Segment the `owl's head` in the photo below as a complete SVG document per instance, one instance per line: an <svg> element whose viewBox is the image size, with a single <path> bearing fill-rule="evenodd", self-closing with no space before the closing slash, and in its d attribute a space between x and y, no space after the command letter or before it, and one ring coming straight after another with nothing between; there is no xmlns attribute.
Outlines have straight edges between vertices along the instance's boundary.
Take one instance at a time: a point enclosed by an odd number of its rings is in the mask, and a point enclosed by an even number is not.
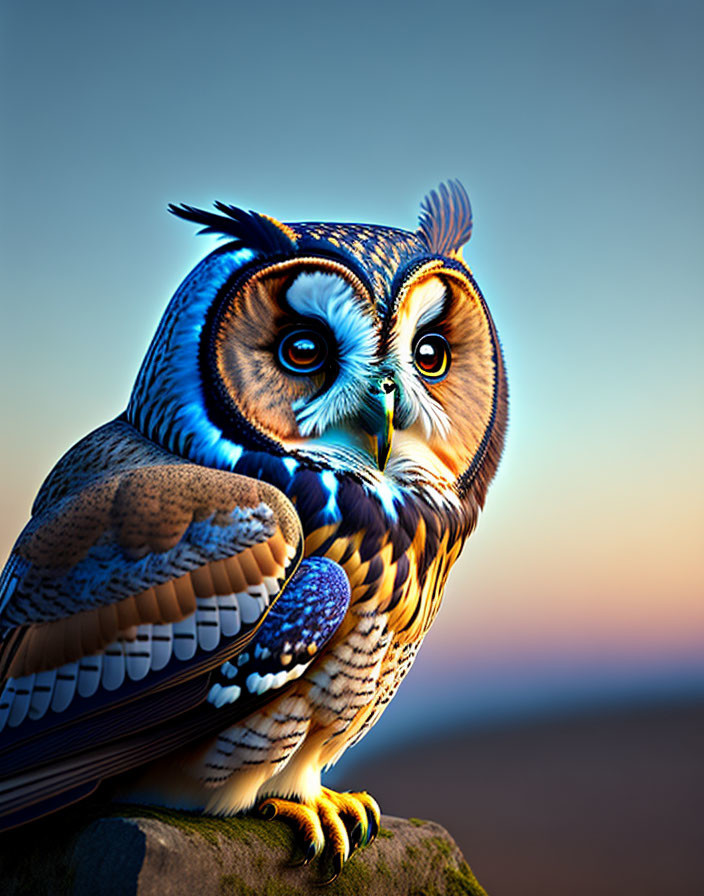
<svg viewBox="0 0 704 896"><path fill-rule="evenodd" d="M471 492L480 505L501 453L506 420L506 384L499 342L489 311L460 249L471 235L472 217L468 197L459 182L450 182L423 200L418 229L413 232L373 225L314 223L283 224L271 218L216 202L217 214L185 206L170 208L173 213L229 239L189 274L170 303L141 369L128 409L128 419L149 437L182 456L207 465L233 469L244 453L261 452L281 458L282 462L354 477L388 499L401 492L417 492L432 500L461 502Z"/></svg>

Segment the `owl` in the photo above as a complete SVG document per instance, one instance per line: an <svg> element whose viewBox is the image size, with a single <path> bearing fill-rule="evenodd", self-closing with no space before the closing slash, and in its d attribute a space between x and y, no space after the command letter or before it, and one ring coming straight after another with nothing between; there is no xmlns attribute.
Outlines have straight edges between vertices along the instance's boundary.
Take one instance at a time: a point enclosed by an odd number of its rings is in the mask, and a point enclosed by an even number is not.
<svg viewBox="0 0 704 896"><path fill-rule="evenodd" d="M60 460L44 482L0 580L0 825L11 828L82 799L100 785L118 799L226 815L252 810L294 825L305 862L327 849L336 876L353 850L371 841L379 829L379 807L367 793L338 793L321 785L321 774L375 724L407 673L439 607L449 571L475 525L503 449L508 390L500 346L490 312L461 252L473 229L470 202L461 184L452 180L424 198L416 231L361 224L286 223L216 201L214 212L172 205L172 213L226 239L186 277L165 312L136 379L126 412L82 439Z"/></svg>

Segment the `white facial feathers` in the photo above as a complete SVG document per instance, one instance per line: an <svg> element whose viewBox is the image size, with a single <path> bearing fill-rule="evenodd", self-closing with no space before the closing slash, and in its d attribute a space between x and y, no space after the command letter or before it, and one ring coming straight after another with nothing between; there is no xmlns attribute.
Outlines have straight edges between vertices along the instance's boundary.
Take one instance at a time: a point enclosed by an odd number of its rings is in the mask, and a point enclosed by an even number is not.
<svg viewBox="0 0 704 896"><path fill-rule="evenodd" d="M400 410L408 420L407 425L419 418L427 438L434 432L443 437L448 434L450 427L449 419L442 407L428 392L414 367L413 356L413 342L419 330L429 325L443 314L449 298L447 287L439 277L431 277L410 290L401 303L398 313L398 322L391 352L395 357L400 389L404 404Z"/></svg>
<svg viewBox="0 0 704 896"><path fill-rule="evenodd" d="M438 277L429 278L410 290L402 300L388 350L383 360L379 356L380 325L369 305L355 293L351 285L339 275L323 272L305 272L298 275L288 290L286 296L289 306L304 318L321 321L335 338L338 371L333 384L313 397L299 400L294 406L301 436L308 438L329 433L346 419L357 416L367 396L375 370L381 375L382 366L393 375L399 386L399 415L404 428L419 420L427 437L434 433L443 437L450 431L449 420L442 406L430 394L414 365L413 347L418 331L440 318L446 309L449 298L447 285Z"/></svg>
<svg viewBox="0 0 704 896"><path fill-rule="evenodd" d="M420 328L440 317L445 307L448 296L447 289L444 283L437 277L432 277L410 292L408 299L404 304L405 312L399 321L408 320L409 334L411 339Z"/></svg>
<svg viewBox="0 0 704 896"><path fill-rule="evenodd" d="M375 363L377 338L374 319L369 310L344 279L334 274L319 272L305 272L298 276L288 290L286 297L291 308L302 316L318 320L325 324L335 338L339 371L335 381L328 390L312 399L299 402L295 407L298 424L302 435L321 434L335 423L353 414L361 404L368 381L370 369Z"/></svg>

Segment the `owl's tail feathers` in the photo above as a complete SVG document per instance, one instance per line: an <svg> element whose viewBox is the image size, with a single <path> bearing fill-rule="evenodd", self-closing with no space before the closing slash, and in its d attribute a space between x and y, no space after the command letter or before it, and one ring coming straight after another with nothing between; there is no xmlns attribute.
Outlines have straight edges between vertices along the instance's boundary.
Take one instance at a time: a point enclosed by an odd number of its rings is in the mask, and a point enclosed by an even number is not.
<svg viewBox="0 0 704 896"><path fill-rule="evenodd" d="M25 789L22 794L16 794L18 808L13 811L10 807L0 820L0 830L9 830L35 820L43 816L64 808L88 796L96 790L100 782L95 780L54 795L39 802L32 802L32 793L30 789ZM0 802L5 795L1 794Z"/></svg>
<svg viewBox="0 0 704 896"><path fill-rule="evenodd" d="M26 823L62 808L90 794L105 779L123 774L194 742L215 735L222 727L235 722L241 715L251 712L255 703L262 700L255 694L235 706L216 709L205 700L210 680L206 676L183 684L171 694L161 690L140 701L131 701L107 714L82 719L59 730L34 739L26 738L0 751L0 831ZM176 703L182 712L173 714ZM53 751L55 759L48 759Z"/></svg>
<svg viewBox="0 0 704 896"><path fill-rule="evenodd" d="M28 822L70 804L92 792L104 778L122 773L160 756L166 751L196 738L200 733L198 725L208 726L209 706L203 704L208 685L207 676L185 683L175 692L159 691L115 707L111 711L80 717L52 730L42 730L37 723L30 722L22 728L39 728L15 739L0 751L0 831ZM186 711L185 715L174 715L177 708Z"/></svg>

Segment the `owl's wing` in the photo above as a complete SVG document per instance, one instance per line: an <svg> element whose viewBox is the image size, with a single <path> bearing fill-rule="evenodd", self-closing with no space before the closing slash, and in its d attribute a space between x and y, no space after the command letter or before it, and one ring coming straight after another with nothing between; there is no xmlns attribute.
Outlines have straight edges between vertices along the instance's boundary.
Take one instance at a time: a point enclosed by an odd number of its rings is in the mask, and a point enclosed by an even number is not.
<svg viewBox="0 0 704 896"><path fill-rule="evenodd" d="M224 665L239 656L255 635L298 564L303 549L300 522L289 500L273 486L245 477L180 461L145 442L134 430L121 423L100 442L120 441L120 458L101 472L92 451L84 447L63 460L62 475L40 494L36 512L14 548L0 582L0 626L4 632L0 655L0 814L17 813L33 801L51 809L52 798L64 804L92 788L104 777L148 760L201 734L202 719L186 718L195 707L212 714L216 708L206 700ZM236 709L239 715L246 710L247 698Z"/></svg>
<svg viewBox="0 0 704 896"><path fill-rule="evenodd" d="M146 764L195 741L205 741L257 710L270 696L269 692L300 676L340 626L349 604L350 586L343 569L334 561L319 557L303 560L244 652L191 681L170 680L168 688L158 687L133 700L76 716L70 720L0 749L0 831L21 824L89 795L104 778L114 776Z"/></svg>
<svg viewBox="0 0 704 896"><path fill-rule="evenodd" d="M118 472L92 482L33 518L18 540L0 582L1 624L11 631L3 640L0 674L17 680L68 665L75 666L72 682L56 683L50 705L59 712L78 694L90 697L100 683L107 692L118 690L125 680L138 681L164 668L174 656L179 671L220 662L220 654L244 645L281 589L293 559L301 550L301 530L296 514L285 496L273 487L249 478L192 464L156 464ZM39 719L49 707L44 700L15 701L0 714L0 726L16 727L26 718ZM101 655L100 662L81 663L87 657Z"/></svg>

